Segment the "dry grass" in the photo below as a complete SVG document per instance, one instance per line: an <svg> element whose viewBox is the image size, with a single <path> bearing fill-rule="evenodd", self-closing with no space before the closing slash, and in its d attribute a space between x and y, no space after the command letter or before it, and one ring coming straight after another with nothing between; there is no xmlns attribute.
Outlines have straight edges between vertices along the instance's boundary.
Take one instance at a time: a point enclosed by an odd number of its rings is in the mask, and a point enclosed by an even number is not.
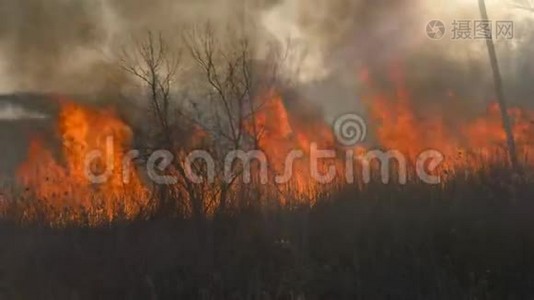
<svg viewBox="0 0 534 300"><path fill-rule="evenodd" d="M474 176L458 178L439 188L417 184L403 186L374 184L364 189L349 188L338 194L318 202L314 207L279 208L267 211L251 207L201 220L182 218L153 218L148 220L120 221L96 228L74 226L57 229L34 224L22 226L7 222L0 226L0 299L179 299L183 298L214 299L526 299L534 296L534 186L530 180L512 180L505 170L494 168Z"/></svg>

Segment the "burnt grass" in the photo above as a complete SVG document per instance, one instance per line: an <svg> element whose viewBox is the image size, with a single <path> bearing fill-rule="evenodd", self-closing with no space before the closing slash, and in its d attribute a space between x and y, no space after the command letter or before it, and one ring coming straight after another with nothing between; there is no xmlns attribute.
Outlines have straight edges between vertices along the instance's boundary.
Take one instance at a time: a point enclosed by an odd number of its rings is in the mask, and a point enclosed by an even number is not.
<svg viewBox="0 0 534 300"><path fill-rule="evenodd" d="M0 225L0 299L532 299L534 295L534 186L530 180L509 180L507 176L490 173L468 179L454 180L442 188L413 184L403 186L375 184L361 190L350 188L320 201L312 207L283 207L267 210L248 206L201 220L163 217L113 224L97 228L75 227L56 229L36 224L21 226L7 221Z"/></svg>

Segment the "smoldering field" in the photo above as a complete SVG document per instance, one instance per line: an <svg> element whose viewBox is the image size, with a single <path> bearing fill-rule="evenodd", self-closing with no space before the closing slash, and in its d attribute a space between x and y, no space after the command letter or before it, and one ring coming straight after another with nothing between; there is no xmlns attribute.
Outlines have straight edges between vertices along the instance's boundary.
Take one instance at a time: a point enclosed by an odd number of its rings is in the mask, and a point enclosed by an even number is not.
<svg viewBox="0 0 534 300"><path fill-rule="evenodd" d="M478 1L315 1L284 0L126 1L0 0L0 165L3 187L1 196L0 291L1 299L167 299L184 298L217 299L361 299L412 298L435 299L526 299L534 295L532 173L534 143L533 30L534 15L522 1L487 1L490 19L514 21L514 39L495 41L523 171L518 173L509 166L485 40L451 40L452 20L479 20ZM337 143L331 127L336 117L354 111L367 120L368 138L354 149L396 149L411 159L423 150L434 149L444 154L447 160L437 171L443 180L438 186L411 180L405 185L381 182L319 185L307 176L307 152L288 185L257 184L253 175L251 184L221 180L222 162L216 161L216 182L193 184L185 179L182 159L193 150L205 150L218 159L230 150L263 150L276 173L280 173L288 150L307 149L311 143L337 151L348 150ZM129 149L140 149L139 157L132 161L130 182L125 185L118 170L106 184L94 185L84 177L82 162L89 151L105 149L105 138L114 136L114 154L119 161ZM174 186L159 186L147 181L143 166L150 152L162 148L174 152L178 161L163 171L183 179ZM442 40L430 40L424 31L428 20L440 19L450 28ZM339 175L345 171L343 163L331 159L320 166L334 165ZM193 170L202 177L207 169L198 161ZM237 163L230 170L237 179L244 169Z"/></svg>

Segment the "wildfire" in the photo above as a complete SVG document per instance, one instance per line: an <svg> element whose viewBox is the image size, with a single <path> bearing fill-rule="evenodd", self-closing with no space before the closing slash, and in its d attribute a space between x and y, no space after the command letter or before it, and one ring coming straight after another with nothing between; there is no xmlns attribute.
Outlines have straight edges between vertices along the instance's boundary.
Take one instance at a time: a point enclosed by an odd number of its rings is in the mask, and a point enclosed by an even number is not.
<svg viewBox="0 0 534 300"><path fill-rule="evenodd" d="M428 149L433 149L443 153L446 159L443 168L449 171L468 168L473 171L477 171L492 163L507 163L506 144L506 137L502 124L498 103L490 103L486 112L473 119L457 125L453 128L446 125L444 115L434 114L422 118L417 115L417 110L401 76L397 73L392 76L395 88L393 95L375 90L368 71L363 71L360 77L371 91L366 97L366 103L369 109L371 119L376 129L375 134L379 145L389 149L399 150L413 161L419 153ZM514 122L513 129L514 137L518 146L518 151L523 164L534 164L529 158L529 154L534 148L534 111L517 108L511 108L508 112Z"/></svg>
<svg viewBox="0 0 534 300"><path fill-rule="evenodd" d="M51 224L86 222L93 225L109 222L121 217L132 218L151 210L151 192L139 171L126 155L134 134L127 124L120 119L112 109L89 107L66 100L60 100L60 112L55 124L56 135L60 141L59 150L48 144L42 136L37 136L32 139L28 148L27 159L17 170L17 180L24 189L21 195L25 206L23 220L43 220ZM369 136L373 137L379 147L399 151L412 163L423 150L434 149L444 154L446 159L438 172L454 174L459 170L477 171L489 164L506 162L505 144L506 140L497 104L491 104L484 114L451 128L445 124L445 117L438 114L423 118L419 114L399 72L395 73L392 80L395 88L393 92L381 91L374 86L369 72L364 71L359 79L366 84L367 89L363 98L368 110ZM351 182L343 181L347 166L346 156L320 160L317 172L325 175L333 165L338 179L326 185L313 177L311 166L311 149L315 147L344 154L347 149L336 145L336 140L330 125L326 123L319 113L300 102L290 103L275 90L271 90L258 97L262 107L245 121L246 132L254 138L254 147L264 152L268 160L269 170L269 184L260 187L264 199L274 199L279 203L303 203L312 204L321 196ZM514 122L513 130L522 163L533 164L528 155L534 148L534 112L512 107L509 112ZM193 148L201 147L208 134L202 130L193 130L190 137ZM214 190L201 193L217 200L218 189L212 185L206 185L202 188ZM300 150L301 155L288 162L288 155L295 150ZM362 145L353 149L356 156L361 155L366 150ZM96 182L88 175L106 175L104 180ZM232 195L238 197L242 185L238 184ZM289 172L291 176L279 182L280 176ZM188 153L181 153L182 158ZM88 157L94 158L88 162Z"/></svg>
<svg viewBox="0 0 534 300"><path fill-rule="evenodd" d="M131 164L127 167L131 169L125 172L123 164L126 149L132 138L132 130L110 109L98 109L86 107L63 99L56 126L57 135L62 143L57 155L46 146L41 137L36 137L31 140L26 160L19 168L17 172L18 181L25 189L23 197L38 201L40 209L45 210L44 215L53 223L65 219L78 220L85 213L90 223L109 221L122 215L127 218L135 216L147 205L147 191ZM89 175L102 176L102 182L94 182ZM35 218L36 212L29 210L27 218ZM98 154L94 161L87 161L92 153ZM129 174L127 181L124 174Z"/></svg>
<svg viewBox="0 0 534 300"><path fill-rule="evenodd" d="M320 116L316 116L314 111L301 110L297 113L288 110L283 98L276 91L272 90L263 96L261 100L264 104L255 118L255 129L258 134L259 148L264 151L270 163L272 175L272 182L276 181L275 177L279 177L290 172L291 176L287 181L283 180L276 185L278 197L283 204L289 201L300 203L312 203L316 201L318 196L326 189L332 188L332 184L328 186L322 184L312 177L312 171L310 167L310 150L314 143L317 148L335 150L336 148L334 136L330 127ZM317 167L318 171L323 174L327 172L328 166L334 164L337 172L341 172L342 166L341 161L331 159L320 161ZM288 162L289 154L293 151L298 151L302 154L293 160Z"/></svg>

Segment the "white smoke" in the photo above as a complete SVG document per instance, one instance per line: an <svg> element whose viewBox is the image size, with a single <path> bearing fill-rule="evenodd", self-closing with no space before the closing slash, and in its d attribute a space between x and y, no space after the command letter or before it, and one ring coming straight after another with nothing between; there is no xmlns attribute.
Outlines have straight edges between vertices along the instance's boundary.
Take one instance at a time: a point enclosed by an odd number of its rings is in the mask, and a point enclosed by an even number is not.
<svg viewBox="0 0 534 300"><path fill-rule="evenodd" d="M5 103L0 105L0 121L8 121L29 120L33 120L46 119L49 117L44 114L26 109L21 106L16 105L11 103Z"/></svg>
<svg viewBox="0 0 534 300"><path fill-rule="evenodd" d="M330 71L325 62L323 50L318 42L317 37L310 35L303 31L299 24L299 20L301 12L300 1L284 1L264 12L261 19L262 24L267 31L279 42L283 49L289 49L288 58L285 65L285 74L289 74L296 77L300 82L306 82L323 79L328 76Z"/></svg>

